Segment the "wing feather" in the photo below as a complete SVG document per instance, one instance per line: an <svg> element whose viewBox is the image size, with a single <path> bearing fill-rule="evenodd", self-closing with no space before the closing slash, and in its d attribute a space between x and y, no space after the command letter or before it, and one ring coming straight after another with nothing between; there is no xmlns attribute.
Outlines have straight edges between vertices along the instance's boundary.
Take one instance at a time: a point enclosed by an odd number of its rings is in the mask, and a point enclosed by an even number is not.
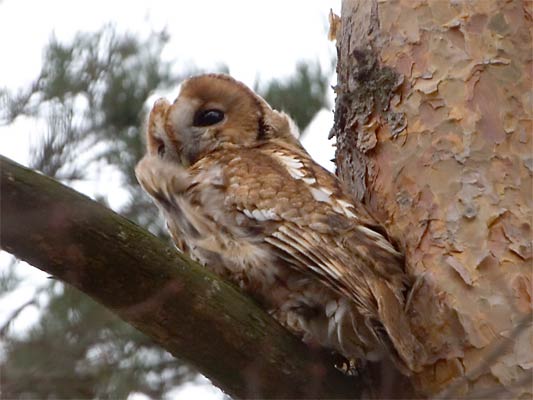
<svg viewBox="0 0 533 400"><path fill-rule="evenodd" d="M289 236L282 232L284 230L282 226L281 229L275 232L270 236L266 237L265 241L275 247L283 253L283 259L288 262L294 268L306 273L312 272L317 275L319 279L325 281L331 286L335 285L338 280L331 276L329 268L324 266L324 263L311 251L309 251L309 244L304 244L298 240L293 236Z"/></svg>
<svg viewBox="0 0 533 400"><path fill-rule="evenodd" d="M252 223L262 222L269 217L270 230L262 232L264 239L289 266L303 273L313 275L330 287L354 301L367 316L377 314L378 301L373 296L372 283L384 268L373 264L373 255L377 250L384 263L398 264L397 252L381 234L367 227L359 229L362 223L368 219L365 214L362 219L355 215L356 209L345 197L336 179L328 172L321 169L303 154L290 153L278 147L270 153L266 149L239 151L239 162L231 162L229 172L232 184L227 187L226 206L238 211ZM242 190L253 186L254 190ZM388 273L395 268L388 267Z"/></svg>
<svg viewBox="0 0 533 400"><path fill-rule="evenodd" d="M299 227L289 221L283 221L275 232L269 237L265 238L266 242L276 247L280 251L284 253L284 258L292 267L305 273L312 273L330 287L351 299L369 314L376 313L376 306L367 282L368 273L357 273L357 260L349 258L341 248L337 247L338 243L322 241L319 235L312 234L304 227ZM278 239L272 241L271 237Z"/></svg>

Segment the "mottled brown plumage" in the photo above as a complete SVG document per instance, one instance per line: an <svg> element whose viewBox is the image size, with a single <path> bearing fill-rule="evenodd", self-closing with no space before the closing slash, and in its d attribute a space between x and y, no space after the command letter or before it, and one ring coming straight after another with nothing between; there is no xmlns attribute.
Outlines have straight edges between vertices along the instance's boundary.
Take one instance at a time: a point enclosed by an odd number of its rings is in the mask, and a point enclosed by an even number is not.
<svg viewBox="0 0 533 400"><path fill-rule="evenodd" d="M164 214L170 232L178 248L207 267L237 284L253 296L281 323L305 340L337 351L350 359L378 360L388 353L405 373L415 369L422 354L420 346L410 331L404 313L406 282L402 256L387 239L362 206L353 202L344 192L338 180L314 162L299 143L293 123L287 115L274 110L260 97L244 85L225 75L202 75L185 81L175 102L157 101L150 115L147 132L147 154L137 166L136 173L140 183Z"/></svg>

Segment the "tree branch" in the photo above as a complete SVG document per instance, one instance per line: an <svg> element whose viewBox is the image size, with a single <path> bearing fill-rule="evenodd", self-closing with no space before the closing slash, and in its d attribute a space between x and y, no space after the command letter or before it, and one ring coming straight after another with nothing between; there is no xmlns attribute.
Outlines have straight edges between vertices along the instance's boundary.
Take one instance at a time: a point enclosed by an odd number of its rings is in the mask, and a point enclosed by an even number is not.
<svg viewBox="0 0 533 400"><path fill-rule="evenodd" d="M108 209L46 176L34 172L0 156L1 182L1 244L3 249L77 288L116 313L120 317L144 333L174 355L189 362L224 391L234 397L291 398L353 398L361 396L362 383L344 376L334 368L332 360L325 355L312 351L289 333L241 292L182 255L146 231Z"/></svg>

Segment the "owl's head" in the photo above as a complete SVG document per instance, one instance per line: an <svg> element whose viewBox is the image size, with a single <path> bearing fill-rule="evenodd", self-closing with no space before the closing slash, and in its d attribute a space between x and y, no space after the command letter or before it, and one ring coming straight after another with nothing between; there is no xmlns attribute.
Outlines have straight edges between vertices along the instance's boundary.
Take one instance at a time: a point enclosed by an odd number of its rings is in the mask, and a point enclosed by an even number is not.
<svg viewBox="0 0 533 400"><path fill-rule="evenodd" d="M242 83L226 75L220 74L207 74L189 78L182 83L180 92L173 104L163 99L157 100L150 115L147 132L148 152L166 159L178 161L185 166L191 165L208 153L226 145L233 145L247 147L271 140L280 140L288 144L299 146L297 127L287 114L272 109L266 101Z"/></svg>

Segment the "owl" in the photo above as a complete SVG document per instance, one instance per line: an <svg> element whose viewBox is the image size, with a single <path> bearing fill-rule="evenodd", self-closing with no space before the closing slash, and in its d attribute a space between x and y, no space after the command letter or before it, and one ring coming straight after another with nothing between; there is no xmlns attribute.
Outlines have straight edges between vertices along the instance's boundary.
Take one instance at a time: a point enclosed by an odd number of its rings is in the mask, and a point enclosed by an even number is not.
<svg viewBox="0 0 533 400"><path fill-rule="evenodd" d="M242 288L286 328L306 342L329 349L359 363L390 357L405 374L416 369L422 350L406 320L405 299L409 284L402 256L362 205L352 200L336 177L315 163L299 142L295 123L284 113L272 109L266 101L243 84L226 75L205 74L182 81L180 92L173 104L162 98L152 107L147 126L147 153L134 170L140 185L151 197L166 219L168 229L177 248L212 271Z"/></svg>

